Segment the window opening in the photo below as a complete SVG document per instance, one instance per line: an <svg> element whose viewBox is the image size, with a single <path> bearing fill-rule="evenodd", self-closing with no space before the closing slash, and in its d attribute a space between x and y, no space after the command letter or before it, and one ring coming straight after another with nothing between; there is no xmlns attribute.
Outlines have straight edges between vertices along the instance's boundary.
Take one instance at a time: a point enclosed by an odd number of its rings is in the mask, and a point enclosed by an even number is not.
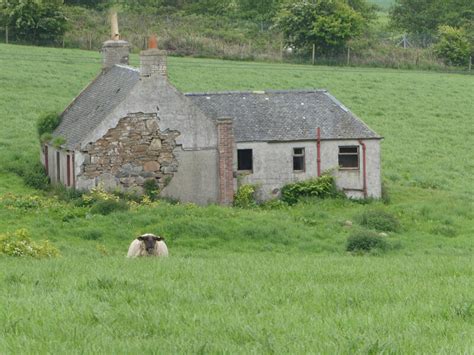
<svg viewBox="0 0 474 355"><path fill-rule="evenodd" d="M295 171L300 172L305 171L305 149L303 148L293 148L293 171Z"/></svg>
<svg viewBox="0 0 474 355"><path fill-rule="evenodd" d="M252 149L240 149L237 151L238 155L238 170L248 171L252 171L253 169L253 153Z"/></svg>
<svg viewBox="0 0 474 355"><path fill-rule="evenodd" d="M60 182L60 152L56 152L56 173L57 181Z"/></svg>
<svg viewBox="0 0 474 355"><path fill-rule="evenodd" d="M359 147L357 146L339 146L339 148L338 163L341 168L350 169L358 169L359 167Z"/></svg>

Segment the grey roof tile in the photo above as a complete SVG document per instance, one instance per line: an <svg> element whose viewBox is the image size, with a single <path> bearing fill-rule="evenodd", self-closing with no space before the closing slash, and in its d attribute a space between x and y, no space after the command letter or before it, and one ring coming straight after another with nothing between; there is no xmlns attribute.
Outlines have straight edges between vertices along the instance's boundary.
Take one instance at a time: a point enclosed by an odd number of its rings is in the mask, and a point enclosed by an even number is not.
<svg viewBox="0 0 474 355"><path fill-rule="evenodd" d="M333 97L324 90L288 90L284 91L244 92L196 93L190 93L186 94L204 113L213 118L230 117L234 122L234 134L237 142L266 141L313 140L316 136L316 128L321 127L321 139L347 139L382 138L372 130Z"/></svg>
<svg viewBox="0 0 474 355"><path fill-rule="evenodd" d="M62 114L62 119L60 124L54 132L53 136L60 136L66 139L66 146L72 149L78 144L108 116L112 112L114 108L124 100L138 81L139 79L139 73L136 69L126 66L122 66L116 65L110 69L99 74L75 99L66 109Z"/></svg>

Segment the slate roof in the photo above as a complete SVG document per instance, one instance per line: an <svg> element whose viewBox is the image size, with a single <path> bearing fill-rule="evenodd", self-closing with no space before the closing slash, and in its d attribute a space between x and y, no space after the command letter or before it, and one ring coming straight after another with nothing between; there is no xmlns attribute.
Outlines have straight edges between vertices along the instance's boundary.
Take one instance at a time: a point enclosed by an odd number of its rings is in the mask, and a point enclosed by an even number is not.
<svg viewBox="0 0 474 355"><path fill-rule="evenodd" d="M59 136L66 139L66 147L73 149L111 113L115 107L123 101L139 80L139 70L126 66L120 66L116 65L110 69L99 74L75 99L66 109L62 114L62 119L60 124L53 133L54 136Z"/></svg>
<svg viewBox="0 0 474 355"><path fill-rule="evenodd" d="M289 91L239 92L205 93L190 93L186 94L204 113L213 118L219 118L228 117L233 119L235 140L238 142L312 140L316 139L316 128L321 127L321 139L357 139L382 138L360 120L325 90L291 90Z"/></svg>

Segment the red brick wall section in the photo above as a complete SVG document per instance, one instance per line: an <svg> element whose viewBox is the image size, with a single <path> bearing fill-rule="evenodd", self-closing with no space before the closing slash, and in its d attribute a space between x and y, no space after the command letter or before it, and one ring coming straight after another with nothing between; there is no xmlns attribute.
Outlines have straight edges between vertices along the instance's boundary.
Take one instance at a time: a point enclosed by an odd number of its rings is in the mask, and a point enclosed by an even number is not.
<svg viewBox="0 0 474 355"><path fill-rule="evenodd" d="M234 142L233 128L232 119L226 118L222 118L217 120L218 134L218 143L219 165L219 204L228 205L232 204L234 195L233 168Z"/></svg>

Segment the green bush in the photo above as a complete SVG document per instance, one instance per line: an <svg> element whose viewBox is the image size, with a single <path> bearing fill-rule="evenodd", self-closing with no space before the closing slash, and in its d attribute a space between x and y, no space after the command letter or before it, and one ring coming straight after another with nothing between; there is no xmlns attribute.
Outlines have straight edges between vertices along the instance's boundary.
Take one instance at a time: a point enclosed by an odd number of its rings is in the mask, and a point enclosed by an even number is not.
<svg viewBox="0 0 474 355"><path fill-rule="evenodd" d="M91 213L96 214L107 215L113 212L120 211L125 211L129 209L129 205L124 201L122 200L118 200L110 199L108 200L99 200L94 203L91 208Z"/></svg>
<svg viewBox="0 0 474 355"><path fill-rule="evenodd" d="M40 116L37 122L37 128L38 136L41 137L45 134L48 133L52 133L58 126L61 120L61 116L54 112L50 112L44 114Z"/></svg>
<svg viewBox="0 0 474 355"><path fill-rule="evenodd" d="M383 251L388 250L388 243L381 237L375 232L367 230L362 230L364 231L359 231L352 234L348 237L346 246L346 250L352 252L367 252L376 249Z"/></svg>
<svg viewBox="0 0 474 355"><path fill-rule="evenodd" d="M17 257L28 256L38 258L45 258L60 256L59 250L46 240L39 242L34 242L30 239L28 231L24 229L20 229L13 233L9 233L4 235L0 235L0 254Z"/></svg>
<svg viewBox="0 0 474 355"><path fill-rule="evenodd" d="M464 30L459 28L449 26L440 26L439 31L439 42L434 47L434 51L439 58L443 59L444 62L449 65L456 65L460 66L468 64L470 54L472 50L467 36Z"/></svg>
<svg viewBox="0 0 474 355"><path fill-rule="evenodd" d="M320 198L335 197L339 195L339 194L336 188L334 179L332 175L325 174L318 178L303 181L294 183L288 184L283 187L281 191L281 197L283 201L291 205L296 204L300 198L305 197L316 197Z"/></svg>
<svg viewBox="0 0 474 355"><path fill-rule="evenodd" d="M392 214L382 210L370 210L362 213L357 219L360 224L368 228L386 232L397 232L400 228L400 223L397 218L397 217Z"/></svg>
<svg viewBox="0 0 474 355"><path fill-rule="evenodd" d="M20 173L26 185L36 189L45 190L49 187L49 178L46 174L45 168L43 166L38 160L33 164L25 165L24 170Z"/></svg>
<svg viewBox="0 0 474 355"><path fill-rule="evenodd" d="M240 186L234 196L234 200L233 204L235 207L246 208L252 207L256 206L256 201L255 196L256 186L251 184L244 184Z"/></svg>

